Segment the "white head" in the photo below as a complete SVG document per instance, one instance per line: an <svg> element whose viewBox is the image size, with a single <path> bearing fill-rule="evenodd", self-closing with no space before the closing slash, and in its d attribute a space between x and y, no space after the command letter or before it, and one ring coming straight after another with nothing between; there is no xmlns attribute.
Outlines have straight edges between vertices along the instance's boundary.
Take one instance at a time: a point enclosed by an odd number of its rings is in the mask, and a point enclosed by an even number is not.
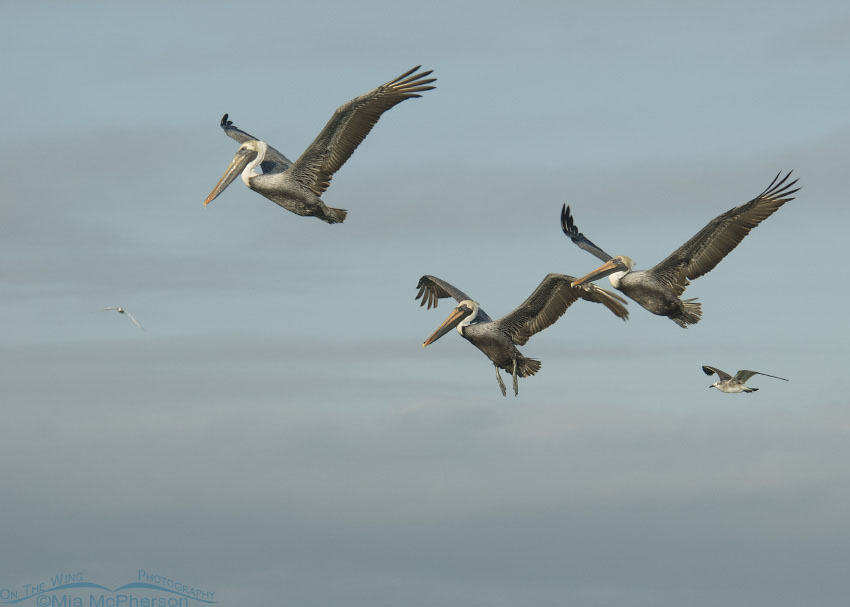
<svg viewBox="0 0 850 607"><path fill-rule="evenodd" d="M458 332L462 337L463 333L462 329L472 323L478 315L479 308L479 304L472 300L462 300L455 309L456 311L462 309L468 309L472 311L460 321L456 327Z"/></svg>
<svg viewBox="0 0 850 607"><path fill-rule="evenodd" d="M246 155L256 154L250 162L245 167L241 174L242 179L246 186L249 185L249 179L254 175L259 173L259 166L263 161L267 151L268 146L265 142L258 140L248 140L242 144L236 154L242 153Z"/></svg>
<svg viewBox="0 0 850 607"><path fill-rule="evenodd" d="M618 264L618 270L608 275L609 281L614 288L618 288L622 278L631 271L634 266L634 263L632 259L626 256L618 255L613 258Z"/></svg>
<svg viewBox="0 0 850 607"><path fill-rule="evenodd" d="M586 282L591 282L603 277L608 276L611 284L614 288L618 287L623 276L630 272L634 265L633 260L626 256L615 256L604 264L583 277L572 282L572 286L578 286Z"/></svg>
<svg viewBox="0 0 850 607"><path fill-rule="evenodd" d="M462 329L470 324L478 314L479 307L476 301L470 300L462 300L454 309L448 317L428 339L423 344L424 347L435 341L447 333L453 328L457 327L458 332L463 335Z"/></svg>
<svg viewBox="0 0 850 607"><path fill-rule="evenodd" d="M213 200L241 174L243 182L247 185L255 170L263 160L268 147L266 143L256 140L250 140L245 142L240 146L223 175L204 202L205 206Z"/></svg>

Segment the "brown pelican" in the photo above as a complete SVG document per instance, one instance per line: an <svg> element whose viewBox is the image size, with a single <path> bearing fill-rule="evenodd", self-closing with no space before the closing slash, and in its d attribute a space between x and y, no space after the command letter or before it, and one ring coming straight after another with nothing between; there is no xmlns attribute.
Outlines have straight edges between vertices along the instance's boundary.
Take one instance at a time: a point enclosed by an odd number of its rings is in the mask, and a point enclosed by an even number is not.
<svg viewBox="0 0 850 607"><path fill-rule="evenodd" d="M118 306L114 306L112 307L108 307L104 308L104 311L109 310L115 310L120 314L124 314L140 329L145 330L142 326L133 315L132 313L122 307Z"/></svg>
<svg viewBox="0 0 850 607"><path fill-rule="evenodd" d="M693 299L679 299L690 281L710 272L727 254L733 250L752 229L787 202L799 188L791 190L798 180L787 183L791 171L780 180L778 175L764 191L755 198L716 217L693 237L665 259L649 270L632 272L634 262L627 256L611 257L579 232L566 204L562 210L561 219L563 232L579 246L607 263L574 282L574 287L607 276L612 285L654 314L668 317L681 327L697 323L701 316L701 305Z"/></svg>
<svg viewBox="0 0 850 607"><path fill-rule="evenodd" d="M723 392L728 393L739 393L741 392L750 393L758 390L758 388L752 388L744 385L747 380L755 375L763 375L774 378L789 381L787 379L776 376L749 370L739 370L734 377L719 369L704 364L701 369L708 375L717 374L719 380L708 387L714 387Z"/></svg>
<svg viewBox="0 0 850 607"><path fill-rule="evenodd" d="M467 295L447 282L430 275L421 276L417 286L419 291L415 299L422 299L420 306L436 307L440 298L452 297L460 303L437 330L423 343L423 347L429 345L456 327L461 336L468 340L480 350L493 362L502 394L506 397L506 389L498 369L503 369L512 375L514 394L518 394L518 377L532 376L540 369L541 363L537 360L524 357L517 349L515 345L525 345L531 336L555 323L564 313L570 305L580 298L585 300L603 304L617 316L625 321L628 317L628 312L624 306L626 302L623 298L593 285L574 287L570 284L576 278L560 274L549 274L523 303L511 313L494 321Z"/></svg>
<svg viewBox="0 0 850 607"><path fill-rule="evenodd" d="M417 66L385 84L340 106L307 150L293 163L282 154L264 142L235 127L225 114L220 123L226 134L242 144L224 174L204 202L205 206L213 200L241 173L242 180L250 188L291 212L304 216L314 216L328 223L344 222L347 210L327 207L320 197L329 186L333 175L347 160L367 135L384 112L409 98L422 97L418 93L436 88L427 84L434 82L436 78L426 78L432 71L414 73L422 66ZM256 172L259 165L263 173Z"/></svg>

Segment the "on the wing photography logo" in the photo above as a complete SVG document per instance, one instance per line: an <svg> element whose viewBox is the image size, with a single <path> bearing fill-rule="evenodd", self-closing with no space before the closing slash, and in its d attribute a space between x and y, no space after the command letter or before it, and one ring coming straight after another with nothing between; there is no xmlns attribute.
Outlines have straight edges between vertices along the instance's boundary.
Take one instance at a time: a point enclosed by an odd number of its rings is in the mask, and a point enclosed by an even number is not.
<svg viewBox="0 0 850 607"><path fill-rule="evenodd" d="M87 580L83 573L63 573L52 576L48 579L22 584L14 589L0 585L0 605L16 605L40 607L198 607L203 604L216 604L214 591L184 583L176 578L139 569L134 581L113 588Z"/></svg>

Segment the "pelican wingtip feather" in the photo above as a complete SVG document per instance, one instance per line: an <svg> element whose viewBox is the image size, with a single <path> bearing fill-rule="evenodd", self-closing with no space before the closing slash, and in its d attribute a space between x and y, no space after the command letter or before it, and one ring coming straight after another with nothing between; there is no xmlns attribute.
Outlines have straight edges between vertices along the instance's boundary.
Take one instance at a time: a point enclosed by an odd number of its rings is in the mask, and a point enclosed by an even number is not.
<svg viewBox="0 0 850 607"><path fill-rule="evenodd" d="M773 180L757 198L767 198L778 202L783 203L793 200L793 195L801 189L801 187L790 190L800 179L796 178L792 181L786 184L785 182L792 176L793 169L788 171L782 179L779 179L783 171L779 171Z"/></svg>

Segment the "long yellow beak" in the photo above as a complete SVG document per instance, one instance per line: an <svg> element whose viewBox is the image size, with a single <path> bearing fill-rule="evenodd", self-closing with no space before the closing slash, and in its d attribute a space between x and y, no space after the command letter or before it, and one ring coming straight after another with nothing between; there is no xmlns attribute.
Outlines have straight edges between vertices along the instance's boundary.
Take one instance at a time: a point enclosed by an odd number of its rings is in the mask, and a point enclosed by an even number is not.
<svg viewBox="0 0 850 607"><path fill-rule="evenodd" d="M256 156L256 152L240 149L233 158L223 175L211 192L204 201L204 206L207 205L224 191Z"/></svg>
<svg viewBox="0 0 850 607"><path fill-rule="evenodd" d="M578 286L586 282L590 282L606 276L622 269L620 263L614 259L612 259L583 277L571 282L571 286L574 287Z"/></svg>
<svg viewBox="0 0 850 607"><path fill-rule="evenodd" d="M423 348L432 343L453 329L467 316L472 312L469 308L457 307L440 326L423 344Z"/></svg>

